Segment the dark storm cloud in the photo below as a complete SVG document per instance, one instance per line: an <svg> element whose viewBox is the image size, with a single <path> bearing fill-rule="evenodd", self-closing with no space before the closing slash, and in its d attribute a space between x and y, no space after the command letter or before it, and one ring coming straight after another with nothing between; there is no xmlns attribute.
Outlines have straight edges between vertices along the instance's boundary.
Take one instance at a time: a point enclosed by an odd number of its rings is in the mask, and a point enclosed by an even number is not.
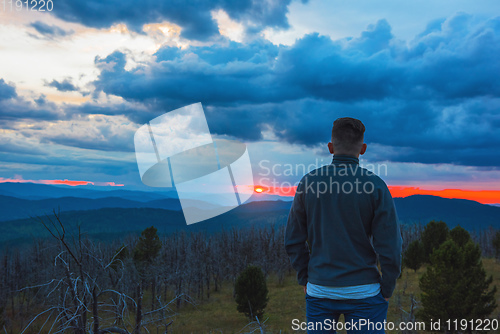
<svg viewBox="0 0 500 334"><path fill-rule="evenodd" d="M455 99L483 96L500 96L500 77L491 74L500 72L500 63L496 57L500 52L500 18L470 26L471 18L462 13L442 23L440 30L430 30L416 38L409 46L393 38L388 23L383 20L372 26L358 38L334 41L328 37L315 34L306 35L290 47L283 46L277 47L266 41L255 41L248 45L231 42L224 46L204 47L191 47L183 50L170 47L161 48L157 53L157 61L146 71L141 66L130 71L125 71L126 55L117 51L105 58L96 58L96 64L102 71L95 84L97 89L132 100L145 101L149 99L162 100L170 105L183 105L192 101L201 101L214 105L236 104L241 102L254 103L277 102L310 97L333 101L379 100L384 98Z"/></svg>
<svg viewBox="0 0 500 334"><path fill-rule="evenodd" d="M478 98L465 100L454 105L444 106L433 101L388 99L377 101L362 101L351 103L307 99L282 103L273 108L273 114L267 111L267 115L274 118L273 125L277 136L283 141L297 144L308 145L324 144L330 141L332 123L336 118L348 116L361 119L366 126L365 141L369 144L369 160L430 163L450 163L460 165L499 167L500 157L496 153L500 144L498 133L500 126L500 99ZM238 136L239 127L230 128L233 136ZM244 133L259 129L254 126L250 129L245 129ZM211 123L220 123L219 118L214 118Z"/></svg>
<svg viewBox="0 0 500 334"><path fill-rule="evenodd" d="M29 24L29 26L33 28L41 35L46 38L52 39L60 37L65 37L73 34L75 32L72 30L65 30L55 25L49 25L41 21L36 21ZM37 38L38 38L38 36L30 34L30 36Z"/></svg>
<svg viewBox="0 0 500 334"><path fill-rule="evenodd" d="M124 115L136 124L142 124L168 111L193 103L202 101L211 133L231 136L250 141L262 139L262 132L269 131L281 141L311 147L328 142L333 120L345 116L360 118L367 127L366 140L370 146L371 159L405 162L448 163L496 168L500 162L494 153L500 144L498 133L500 126L500 74L500 18L482 21L464 14L458 14L448 19L431 22L423 32L407 43L394 38L389 24L384 19L372 25L358 37L338 40L316 34L306 35L291 46L277 46L267 41L258 39L246 44L231 42L209 46L191 46L185 49L166 47L159 49L153 63L126 70L127 54L117 51L105 57L95 57L95 65L101 72L94 84L96 97L100 91L123 97L127 102L115 104L89 102L79 105L53 105L42 97L32 103L16 96L14 87L0 80L0 122L3 128L15 128L11 123L18 119L29 119L34 123L38 120L77 119L89 114ZM102 132L102 138L95 141L59 134L41 136L47 142L106 151L132 151L132 141L127 142L127 135L107 135Z"/></svg>
<svg viewBox="0 0 500 334"><path fill-rule="evenodd" d="M72 104L64 104L59 105L49 101L43 94L33 100L29 100L18 95L14 86L8 85L0 78L0 128L6 130L14 130L17 135L34 140L34 144L22 145L22 141L11 139L6 132L0 139L0 152L14 152L25 154L36 154L41 151L36 145L36 141L45 144L59 144L65 146L104 151L110 151L133 152L133 131L135 124L127 121L126 124L117 125L105 118L100 116L89 119L88 115L122 115L127 114L131 115L140 111L147 115L149 111L142 105L134 105L129 103L109 104L93 101L78 105ZM57 123L60 121L68 121L65 123ZM81 127L89 126L87 130Z"/></svg>
<svg viewBox="0 0 500 334"><path fill-rule="evenodd" d="M6 163L19 164L42 165L50 166L52 170L55 166L67 168L67 172L77 173L80 172L85 175L89 175L93 173L103 173L109 175L123 175L132 172L136 173L137 169L137 163L131 159L128 161L109 159L96 157L95 158L83 157L81 155L73 156L69 155L67 156L48 154L26 154L15 152L5 152L0 149L0 161ZM46 169L43 173L47 173ZM55 169L59 171L62 169Z"/></svg>
<svg viewBox="0 0 500 334"><path fill-rule="evenodd" d="M240 101L251 101L255 103L281 99L270 85L274 79L271 75L269 66L278 54L278 48L268 41L257 41L247 45L231 42L228 46L198 47L186 51L169 47L159 50L157 54L158 63L152 64L151 74L146 77L140 74L142 69L138 68L132 71L125 71L126 55L120 51L116 51L103 59L99 58L95 60L97 67L102 70L99 79L94 84L97 89L132 100L142 101L149 100L164 100L170 106L183 104L187 101L207 101L220 103ZM294 96L289 93L290 99Z"/></svg>
<svg viewBox="0 0 500 334"><path fill-rule="evenodd" d="M80 23L91 27L106 28L118 23L125 23L132 31L141 32L144 24L168 21L179 25L182 29L181 36L188 39L197 40L206 40L219 34L217 24L212 18L210 11L222 9L233 19L244 22L250 20L253 24L253 29L260 30L266 27L285 28L289 27L286 15L291 0L220 0L198 1L194 0L174 1L157 1L151 0L139 1L127 0L118 2L95 0L62 0L57 3L58 8L52 12L60 18L67 21Z"/></svg>
<svg viewBox="0 0 500 334"><path fill-rule="evenodd" d="M405 101L388 99L379 101L362 101L350 103L310 99L304 99L273 104L259 105L245 105L231 108L221 107L204 107L211 132L226 134L249 141L261 138L261 130L265 130L267 125L271 124L275 135L283 142L309 146L325 144L330 140L332 124L336 118L348 116L361 119L366 126L365 141L369 144L370 160L431 163L450 163L477 166L499 166L500 158L493 155L500 143L500 139L497 133L500 126L500 99L486 101L482 99L471 101L445 108L426 101ZM328 154L325 146L324 155Z"/></svg>
<svg viewBox="0 0 500 334"><path fill-rule="evenodd" d="M496 166L498 161L492 158L490 149L499 145L500 77L495 73L500 73L500 17L481 22L467 14L458 14L448 19L431 22L425 30L408 43L395 39L387 22L382 20L371 26L357 38L334 40L318 34L306 35L291 46L276 46L266 41L257 40L247 45L233 42L213 47L191 47L184 49L165 47L156 52L156 61L147 68L138 67L129 71L125 70L126 54L117 51L105 58L96 58L96 65L101 71L95 86L99 90L122 97L129 101L155 106L159 113L200 101L204 104L210 128L215 133L253 140L262 138L261 130L271 129L281 141L311 146L328 141L332 122L335 118L348 115L362 119L368 127L367 140L371 143L391 146L385 157L395 161L447 162L483 166ZM126 115L131 119L147 121L142 112L133 112ZM424 155L429 146L436 152Z"/></svg>
<svg viewBox="0 0 500 334"><path fill-rule="evenodd" d="M134 152L133 137L133 132L130 136L110 135L98 139L90 137L77 137L69 136L66 134L60 134L48 135L41 137L40 143L47 144L57 144L67 146L100 151L127 152ZM99 134L104 135L106 131L103 129Z"/></svg>
<svg viewBox="0 0 500 334"><path fill-rule="evenodd" d="M406 80L405 73L406 68L396 63L388 50L392 36L387 22L380 21L357 39L346 41L333 41L328 37L315 34L308 35L297 41L292 47L278 47L267 41L258 40L246 45L230 42L225 46L202 47L193 47L183 50L171 47L164 47L157 52L157 62L151 65L153 70L151 74L146 74L141 67L131 71L125 71L125 54L117 51L103 59L97 57L96 64L101 70L100 78L96 83L96 87L106 92L134 100L161 99L167 102L169 106L185 104L190 101L204 101L208 103L222 105L229 103L244 102L252 103L279 102L292 99L312 97L333 100L377 99L401 93L401 81Z"/></svg>
<svg viewBox="0 0 500 334"><path fill-rule="evenodd" d="M12 129L15 123L22 122L34 123L38 121L49 121L60 120L68 118L65 112L55 104L47 101L43 95L33 101L30 101L18 96L15 94L15 98L0 100L0 127Z"/></svg>
<svg viewBox="0 0 500 334"><path fill-rule="evenodd" d="M53 80L50 82L45 83L45 86L53 87L62 92L74 91L78 91L78 89L69 79L65 79L62 81Z"/></svg>
<svg viewBox="0 0 500 334"><path fill-rule="evenodd" d="M0 101L3 100L13 98L15 98L17 95L16 91L15 86L10 85L5 82L4 79L0 78Z"/></svg>
<svg viewBox="0 0 500 334"><path fill-rule="evenodd" d="M17 141L11 138L7 137L2 137L0 143L0 152L7 153L21 154L32 155L46 155L48 152L36 146L31 143L27 144L20 141Z"/></svg>

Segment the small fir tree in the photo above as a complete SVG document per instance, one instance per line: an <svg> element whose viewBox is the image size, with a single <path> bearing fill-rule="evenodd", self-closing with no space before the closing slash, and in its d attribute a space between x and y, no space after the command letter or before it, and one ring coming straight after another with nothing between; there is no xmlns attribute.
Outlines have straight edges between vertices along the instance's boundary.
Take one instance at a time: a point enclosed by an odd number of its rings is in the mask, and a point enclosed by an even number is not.
<svg viewBox="0 0 500 334"><path fill-rule="evenodd" d="M268 301L268 290L265 277L260 267L254 266L249 266L243 271L242 271L236 281L235 288L237 310L247 316L254 321L256 316L261 319Z"/></svg>
<svg viewBox="0 0 500 334"><path fill-rule="evenodd" d="M449 319L483 319L490 315L497 306L495 298L496 286L490 289L493 277L487 277L481 259L481 249L470 240L461 247L451 237L431 254L431 262L426 271L420 280L421 298L423 308L418 313L418 317L427 322L441 320L441 331L445 331L444 324Z"/></svg>
<svg viewBox="0 0 500 334"><path fill-rule="evenodd" d="M137 269L142 273L147 266L151 265L158 254L161 248L161 242L157 233L157 229L153 226L150 227L141 232L141 236L138 241L134 249L133 254L133 258Z"/></svg>
<svg viewBox="0 0 500 334"><path fill-rule="evenodd" d="M430 257L433 251L438 248L446 241L449 235L449 229L445 222L441 221L437 222L433 220L427 224L422 234L422 244L424 252L424 261L428 263L430 262Z"/></svg>
<svg viewBox="0 0 500 334"><path fill-rule="evenodd" d="M467 231L459 225L458 225L450 231L450 237L458 246L463 248L470 240L471 242L471 237L468 231Z"/></svg>
<svg viewBox="0 0 500 334"><path fill-rule="evenodd" d="M412 269L416 272L420 268L424 261L424 252L422 244L418 239L410 243L403 255L403 264L408 268Z"/></svg>

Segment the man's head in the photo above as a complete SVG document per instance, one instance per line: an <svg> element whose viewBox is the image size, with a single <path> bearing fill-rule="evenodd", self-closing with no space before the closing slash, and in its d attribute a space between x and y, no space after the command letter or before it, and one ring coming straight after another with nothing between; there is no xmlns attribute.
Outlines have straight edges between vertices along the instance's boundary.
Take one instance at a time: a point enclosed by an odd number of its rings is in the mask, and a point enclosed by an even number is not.
<svg viewBox="0 0 500 334"><path fill-rule="evenodd" d="M366 144L363 142L364 138L365 126L360 120L348 117L343 117L334 121L332 131L332 141L328 145L330 153L338 155L349 155L359 157L360 154L364 154L366 150Z"/></svg>

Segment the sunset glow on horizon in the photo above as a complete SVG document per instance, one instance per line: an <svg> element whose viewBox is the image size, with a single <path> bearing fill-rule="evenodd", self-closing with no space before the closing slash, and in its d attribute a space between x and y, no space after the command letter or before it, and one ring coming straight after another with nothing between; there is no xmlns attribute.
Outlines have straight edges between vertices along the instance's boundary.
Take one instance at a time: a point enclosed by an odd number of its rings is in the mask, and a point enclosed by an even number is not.
<svg viewBox="0 0 500 334"><path fill-rule="evenodd" d="M25 180L21 178L20 179L2 178L0 176L0 183L12 182L13 183L33 183L38 184L57 185L61 184L65 185L74 186L86 185L105 186L116 186L123 187L125 184L117 184L114 182L97 182L87 181L67 180L69 179L61 180Z"/></svg>
<svg viewBox="0 0 500 334"><path fill-rule="evenodd" d="M480 190L458 189L446 189L438 190L422 189L418 187L392 186L388 186L393 197L407 197L413 195L430 195L448 198L455 198L471 200L484 204L500 204L500 190Z"/></svg>
<svg viewBox="0 0 500 334"><path fill-rule="evenodd" d="M458 189L444 189L438 190L424 189L419 187L401 186L388 186L391 193L394 198L403 197L407 197L413 195L431 195L446 198L464 199L469 200L476 201L483 204L500 204L500 190L480 190ZM274 195L293 197L296 191L296 186L291 187L266 187L266 191L262 187L263 193Z"/></svg>
<svg viewBox="0 0 500 334"><path fill-rule="evenodd" d="M475 201L484 204L500 204L500 190L444 189L428 189L410 186L389 185L388 187L391 193L394 198L401 198L416 195L429 195L447 198L463 199ZM114 182L99 182L75 180L26 180L21 178L17 179L3 178L0 177L0 183L12 182L13 183L29 183L53 185L60 185L60 184L72 186L90 185L101 186L124 187L124 184L118 184ZM254 186L254 193L261 194L275 195L287 197L294 197L296 190L296 186L286 187L280 187ZM249 192L248 186L240 186L238 191Z"/></svg>

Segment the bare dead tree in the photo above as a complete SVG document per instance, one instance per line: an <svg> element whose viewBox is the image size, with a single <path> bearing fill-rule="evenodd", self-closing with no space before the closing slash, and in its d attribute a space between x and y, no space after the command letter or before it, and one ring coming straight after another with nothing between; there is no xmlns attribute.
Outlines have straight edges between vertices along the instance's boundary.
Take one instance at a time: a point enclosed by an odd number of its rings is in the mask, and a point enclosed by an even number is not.
<svg viewBox="0 0 500 334"><path fill-rule="evenodd" d="M410 301L410 307L408 311L405 310L401 307L400 306L401 314L400 321L406 323L415 322L416 316L416 311L418 307L418 302L413 294L409 295ZM416 333L416 330L410 330L406 329L401 332L404 334L411 334Z"/></svg>
<svg viewBox="0 0 500 334"><path fill-rule="evenodd" d="M138 242L138 236L129 237L111 242L94 241L85 235L79 226L62 222L58 213L54 212L54 216L37 218L50 236L50 240L35 240L31 246L16 254L16 249L3 254L0 264L0 307L5 306L10 317L3 319L8 334L31 333L122 333L145 332L155 327L167 331L177 312L181 312L183 304L197 304L192 296L201 301L211 298L224 282L233 282L238 273L248 264L266 266L268 274L276 273L283 279L291 267L283 248L284 226L278 221L263 228L235 229L226 230L213 234L202 232L189 233L179 232L161 238L161 249L154 261L144 270L139 270L132 254ZM145 283L138 289L140 282Z"/></svg>
<svg viewBox="0 0 500 334"><path fill-rule="evenodd" d="M261 322L256 315L256 320L254 321L249 322L243 329L238 332L241 333L250 333L248 334L254 333L258 333L265 334L266 332L266 327L267 327L265 323L267 322L268 318L265 320Z"/></svg>
<svg viewBox="0 0 500 334"><path fill-rule="evenodd" d="M126 263L117 257L120 252L111 253L109 249L103 250L100 244L95 244L85 238L78 225L76 236L70 236L65 225L60 219L60 215L54 211L54 219L46 215L45 219L39 218L40 222L57 242L58 253L54 257L53 266L57 268L54 272L54 277L49 281L41 285L28 287L21 291L26 291L43 288L45 292L46 308L34 316L21 333L32 332L32 326L38 319L47 318L38 329L39 333L45 328L50 333L61 333L72 332L76 334L94 334L109 333L128 334L132 333L139 334L144 327L153 324L163 324L166 330L172 322L171 318L175 315L169 307L179 298L175 297L166 304L159 297L154 305L160 306L149 310L143 310L143 286L141 281L136 299L117 289L130 290L126 284L138 280L132 277L127 283L123 278L125 274L116 272L126 270ZM129 315L134 310L136 314L135 323L128 323ZM128 268L127 276L134 276L134 271ZM115 271L115 275L110 275L109 270ZM128 305L134 306L132 311Z"/></svg>

